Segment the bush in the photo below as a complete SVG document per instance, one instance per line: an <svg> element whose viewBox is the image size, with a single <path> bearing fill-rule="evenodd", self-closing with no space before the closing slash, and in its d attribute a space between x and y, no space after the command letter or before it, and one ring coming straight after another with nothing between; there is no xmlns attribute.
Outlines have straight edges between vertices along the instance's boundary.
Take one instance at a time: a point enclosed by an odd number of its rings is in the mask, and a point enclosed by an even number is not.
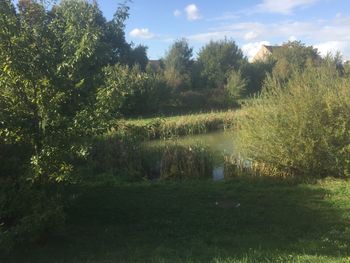
<svg viewBox="0 0 350 263"><path fill-rule="evenodd" d="M226 83L225 88L229 96L230 100L234 102L241 98L244 94L247 86L247 82L246 79L243 78L241 72L239 71L232 71L229 75L227 81L227 85Z"/></svg>
<svg viewBox="0 0 350 263"><path fill-rule="evenodd" d="M203 92L196 91L192 90L187 90L189 91L181 92L179 97L180 101L180 106L181 104L182 109L186 109L188 111L194 110L198 110L205 107L206 109L207 99L207 98Z"/></svg>
<svg viewBox="0 0 350 263"><path fill-rule="evenodd" d="M138 137L126 134L122 134L120 132L113 135L111 134L95 139L93 144L87 165L90 176L94 177L96 175L105 174L109 174L116 176L128 177L130 179L140 178L142 176L141 172L140 151L140 142Z"/></svg>
<svg viewBox="0 0 350 263"><path fill-rule="evenodd" d="M269 77L266 82L261 96L251 101L237 120L236 145L239 152L246 158L250 158L260 163L266 163L286 172L301 175L324 176L350 176L350 170L350 92L349 77L340 77L333 62L318 68L310 67L301 73L295 71L290 80L285 84L281 84L277 78Z"/></svg>

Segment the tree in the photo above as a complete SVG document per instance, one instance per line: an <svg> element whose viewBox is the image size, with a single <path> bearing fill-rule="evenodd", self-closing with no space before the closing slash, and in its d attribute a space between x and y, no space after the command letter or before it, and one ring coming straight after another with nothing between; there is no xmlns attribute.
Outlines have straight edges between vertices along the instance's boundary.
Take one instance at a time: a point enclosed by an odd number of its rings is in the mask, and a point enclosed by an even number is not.
<svg viewBox="0 0 350 263"><path fill-rule="evenodd" d="M274 51L272 55L272 59L276 61L276 63L272 70L273 75L277 77L282 80L287 80L291 75L294 70L304 70L308 66L316 66L321 60L319 55L317 49L311 46L307 46L299 41L289 42L285 43L279 48Z"/></svg>
<svg viewBox="0 0 350 263"><path fill-rule="evenodd" d="M211 88L223 87L227 81L228 73L234 70L238 70L241 64L245 59L242 52L233 40L229 40L225 39L220 41L212 41L200 50L198 57L198 65L201 79L206 87Z"/></svg>
<svg viewBox="0 0 350 263"><path fill-rule="evenodd" d="M128 65L131 66L135 65L139 65L142 71L145 71L148 63L147 50L148 49L147 47L142 45L138 45L138 46L131 48L129 58Z"/></svg>
<svg viewBox="0 0 350 263"><path fill-rule="evenodd" d="M163 61L165 70L164 74L167 81L170 86L175 89L183 89L191 87L191 68L193 64L192 55L193 57L193 49L189 47L187 40L182 39L175 42L170 48L165 57Z"/></svg>
<svg viewBox="0 0 350 263"><path fill-rule="evenodd" d="M244 96L251 96L255 94L258 94L262 89L263 84L268 74L271 74L272 70L276 62L272 59L270 57L265 61L256 61L252 63L246 62L242 64L241 69L242 76L247 80L247 84L246 88L244 92Z"/></svg>
<svg viewBox="0 0 350 263"><path fill-rule="evenodd" d="M91 3L86 0L62 0L58 5L54 5L51 10L46 9L40 0L20 0L17 11L10 0L0 1L0 149L4 150L20 162L16 165L21 169L1 169L0 180L0 232L5 228L5 233L27 233L32 239L54 228L64 216L57 189L60 184L72 178L74 166L77 161L86 158L90 144L85 139L89 136L104 132L103 119L97 118L103 108L97 108L98 90L104 84L102 80L105 66L115 60L122 60L122 54L129 52L123 39L124 30L123 22L127 16L128 7L124 6L117 12L112 23L116 38L112 41L108 41L108 24L99 9L96 2ZM12 159L0 154L1 162ZM16 153L14 149L21 149L21 154Z"/></svg>
<svg viewBox="0 0 350 263"><path fill-rule="evenodd" d="M110 56L110 64L114 64L118 63L127 64L128 56L131 48L129 44L125 41L125 22L129 15L129 11L130 7L127 5L128 1L124 1L126 2L119 4L118 8L113 17L111 21L107 22L104 40L106 42L107 48L111 53Z"/></svg>

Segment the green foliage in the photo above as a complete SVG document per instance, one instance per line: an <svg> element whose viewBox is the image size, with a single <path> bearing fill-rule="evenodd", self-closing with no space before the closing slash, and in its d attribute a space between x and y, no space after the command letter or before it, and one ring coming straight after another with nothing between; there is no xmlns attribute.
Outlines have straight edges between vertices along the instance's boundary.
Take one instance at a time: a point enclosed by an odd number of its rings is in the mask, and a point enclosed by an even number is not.
<svg viewBox="0 0 350 263"><path fill-rule="evenodd" d="M112 134L123 132L123 134L131 136L138 136L141 140L156 139L161 139L205 133L222 129L228 129L234 126L236 114L234 111L225 111L221 112L213 112L207 113L186 115L163 118L139 119L122 121L118 121L117 126L112 130Z"/></svg>
<svg viewBox="0 0 350 263"><path fill-rule="evenodd" d="M188 89L191 85L191 68L193 63L192 59L193 53L192 55L193 49L189 47L188 43L184 38L175 42L170 48L166 56L163 61L164 63L164 76L166 80L168 85L172 88L176 90L181 89Z"/></svg>
<svg viewBox="0 0 350 263"><path fill-rule="evenodd" d="M121 114L131 116L129 115L145 114L149 112L156 112L166 106L170 91L165 84L165 82L161 76L155 73L153 74L142 72L138 66L131 67L118 64L104 68L103 73L104 84L98 89L96 106L98 113L98 118L107 124L109 122L114 123L116 118Z"/></svg>
<svg viewBox="0 0 350 263"><path fill-rule="evenodd" d="M253 63L244 63L241 67L241 71L242 75L247 81L246 90L245 88L244 96L251 96L260 92L261 92L264 80L265 80L267 75L272 73L272 69L275 65L275 61L271 58L270 58L265 61L257 61Z"/></svg>
<svg viewBox="0 0 350 263"><path fill-rule="evenodd" d="M199 145L188 146L188 147L176 145L176 141L174 145L167 145L163 153L161 158L160 169L160 179L181 179L192 178L196 179L203 178L209 178L212 176L213 164L213 158L210 153L210 151L203 146Z"/></svg>
<svg viewBox="0 0 350 263"><path fill-rule="evenodd" d="M237 123L239 128L236 133L237 137L237 148L246 158L250 158L260 163L265 163L278 169L298 175L319 176L349 176L350 166L349 160L350 148L350 124L349 120L350 112L350 97L349 78L340 76L334 63L326 63L321 67L308 67L302 72L295 71L288 83L280 82L279 78L269 77L265 84L263 94L250 102L248 107L244 108L243 113Z"/></svg>
<svg viewBox="0 0 350 263"><path fill-rule="evenodd" d="M231 100L236 101L241 98L245 92L247 86L247 82L242 76L241 71L232 71L229 75L227 80L227 84L225 85L225 89L226 89Z"/></svg>
<svg viewBox="0 0 350 263"><path fill-rule="evenodd" d="M272 71L274 76L282 80L286 80L290 77L294 70L302 70L309 66L314 66L320 63L321 59L319 55L317 50L311 46L306 46L299 41L290 42L284 43L281 47L276 49L272 54L272 59L276 61L276 63Z"/></svg>
<svg viewBox="0 0 350 263"><path fill-rule="evenodd" d="M111 22L107 24L96 2L65 0L48 10L41 1L31 0L19 1L17 10L10 0L0 1L0 121L0 148L4 148L9 155L0 154L1 162L10 161L1 168L0 184L11 191L3 191L0 200L0 231L8 236L16 236L16 240L26 239L30 236L39 237L57 227L64 217L61 205L58 186L72 179L75 165L87 157L89 148L88 137L105 131L108 121L98 117L105 113L113 112L116 107L107 100L101 103L101 96L96 96L97 88L103 85L103 68L113 60L121 60L124 53L129 55L130 45L125 45L124 32L124 22L128 15L128 6L122 5ZM13 202L15 194L20 202ZM16 168L13 163L19 161Z"/></svg>
<svg viewBox="0 0 350 263"><path fill-rule="evenodd" d="M208 88L214 88L223 87L226 83L227 78L229 73L233 70L238 70L240 66L244 59L242 51L238 47L234 41L225 39L226 40L216 41L217 42L212 41L201 49L198 55L198 64L200 75L202 79L203 83L202 85Z"/></svg>
<svg viewBox="0 0 350 263"><path fill-rule="evenodd" d="M147 49L148 49L147 47L142 45L138 45L138 46L132 48L130 53L129 58L128 64L131 65L139 65L142 71L145 71L148 64Z"/></svg>
<svg viewBox="0 0 350 263"><path fill-rule="evenodd" d="M130 180L143 177L143 167L141 167L141 160L142 158L141 153L140 138L131 134L125 134L121 131L118 133L110 134L96 138L93 143L91 149L91 153L85 167L81 167L80 173L82 174L84 180L88 180L102 174L109 174L115 177L127 178Z"/></svg>

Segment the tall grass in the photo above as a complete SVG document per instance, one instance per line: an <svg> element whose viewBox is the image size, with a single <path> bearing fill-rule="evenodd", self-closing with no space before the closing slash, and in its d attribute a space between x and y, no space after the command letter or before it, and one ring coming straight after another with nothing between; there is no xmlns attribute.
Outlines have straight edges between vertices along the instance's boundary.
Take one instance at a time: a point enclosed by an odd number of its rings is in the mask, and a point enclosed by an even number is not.
<svg viewBox="0 0 350 263"><path fill-rule="evenodd" d="M171 145L167 145L164 150L161 157L160 168L160 179L185 179L192 178L196 179L203 178L209 178L212 176L213 166L213 158L209 150L205 147L201 145L183 146L178 145L175 143Z"/></svg>
<svg viewBox="0 0 350 263"><path fill-rule="evenodd" d="M115 130L110 131L112 133L124 131L125 134L133 135L145 140L150 139L168 138L189 135L200 134L223 129L227 129L233 126L236 113L230 110L229 111L219 112L213 112L187 115L161 118L139 119L119 121L116 125Z"/></svg>
<svg viewBox="0 0 350 263"><path fill-rule="evenodd" d="M341 76L331 62L329 64L318 68L308 68L302 73L296 71L287 83L282 83L272 77L268 78L261 96L251 101L243 110L244 114L237 116L237 129L235 139L237 150L246 158L250 158L259 163L265 163L287 173L302 175L323 176L350 176L350 76Z"/></svg>

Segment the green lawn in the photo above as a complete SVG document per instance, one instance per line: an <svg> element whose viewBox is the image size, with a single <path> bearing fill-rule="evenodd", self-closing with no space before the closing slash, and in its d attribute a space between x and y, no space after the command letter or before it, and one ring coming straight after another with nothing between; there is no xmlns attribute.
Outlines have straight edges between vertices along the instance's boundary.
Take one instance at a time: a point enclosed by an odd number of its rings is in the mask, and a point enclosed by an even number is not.
<svg viewBox="0 0 350 263"><path fill-rule="evenodd" d="M74 204L67 208L67 232L62 236L50 240L45 245L19 248L7 259L0 262L48 262L52 263L91 262L248 262L350 262L350 181L327 179L314 184L295 184L267 179L249 179L237 178L226 182L196 181L143 183L123 184L119 185L74 187L66 197L71 198L75 194Z"/></svg>

